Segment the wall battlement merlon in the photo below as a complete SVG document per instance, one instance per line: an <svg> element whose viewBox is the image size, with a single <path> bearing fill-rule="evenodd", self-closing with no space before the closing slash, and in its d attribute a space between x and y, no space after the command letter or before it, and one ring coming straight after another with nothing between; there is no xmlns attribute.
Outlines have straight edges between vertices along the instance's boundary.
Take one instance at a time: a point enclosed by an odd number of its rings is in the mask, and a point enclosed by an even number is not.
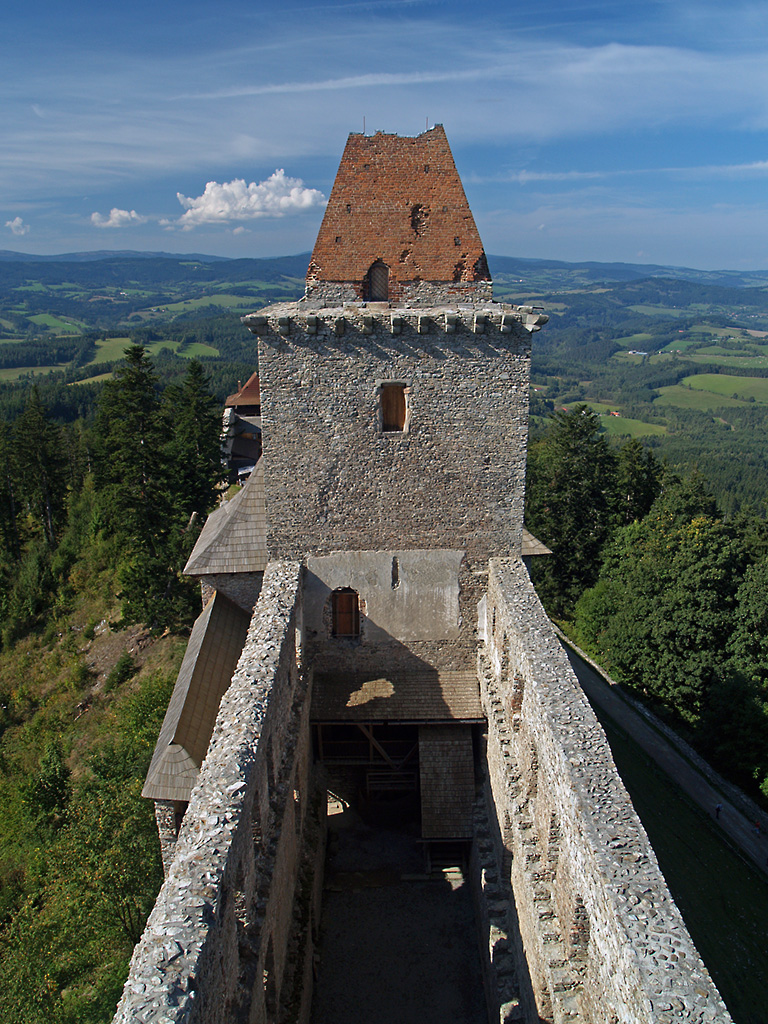
<svg viewBox="0 0 768 1024"><path fill-rule="evenodd" d="M406 307L397 307L376 303L347 303L334 307L308 308L299 302L275 305L240 318L248 330L265 341L297 334L340 337L348 333L370 334L387 333L394 335L455 334L516 334L523 337L540 329L549 319L538 307L518 306L495 303L426 306L417 310Z"/></svg>

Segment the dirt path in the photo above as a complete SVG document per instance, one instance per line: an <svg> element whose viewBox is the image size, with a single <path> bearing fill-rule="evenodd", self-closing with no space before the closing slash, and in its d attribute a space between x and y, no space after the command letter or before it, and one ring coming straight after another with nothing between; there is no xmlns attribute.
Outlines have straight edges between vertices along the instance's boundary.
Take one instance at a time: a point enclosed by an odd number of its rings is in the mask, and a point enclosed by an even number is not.
<svg viewBox="0 0 768 1024"><path fill-rule="evenodd" d="M680 740L678 746L663 725L646 710L639 711L622 689L561 635L561 641L589 701L596 704L646 752L691 799L716 820L719 827L762 871L768 874L768 822L764 814L745 797L746 807L732 792L732 787L711 769L703 770L690 757L691 753Z"/></svg>

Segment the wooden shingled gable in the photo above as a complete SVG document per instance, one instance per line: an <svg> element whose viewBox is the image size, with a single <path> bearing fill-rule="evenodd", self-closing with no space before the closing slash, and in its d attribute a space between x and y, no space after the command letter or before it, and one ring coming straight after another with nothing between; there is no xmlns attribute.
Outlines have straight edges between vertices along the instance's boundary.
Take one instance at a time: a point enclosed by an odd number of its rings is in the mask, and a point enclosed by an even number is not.
<svg viewBox="0 0 768 1024"><path fill-rule="evenodd" d="M379 132L372 136L353 134L349 136L314 248L307 277L308 286L318 282L362 282L374 261L386 263L392 282L429 281L433 282L490 281L485 253L442 125L438 125L414 138Z"/></svg>
<svg viewBox="0 0 768 1024"><path fill-rule="evenodd" d="M153 755L142 795L155 800L188 801L210 741L221 698L228 687L244 644L251 616L217 591L195 622Z"/></svg>
<svg viewBox="0 0 768 1024"><path fill-rule="evenodd" d="M475 671L449 671L425 670L400 673L328 673L315 675L311 717L317 722L404 722L449 721L478 722L484 719Z"/></svg>
<svg viewBox="0 0 768 1024"><path fill-rule="evenodd" d="M552 553L550 549L527 530L523 527L522 534L521 557L526 557L552 555Z"/></svg>
<svg viewBox="0 0 768 1024"><path fill-rule="evenodd" d="M222 573L264 572L267 564L266 517L264 494L264 481L263 460L260 459L241 491L217 509L209 516L184 570L185 574L195 576Z"/></svg>
<svg viewBox="0 0 768 1024"><path fill-rule="evenodd" d="M419 730L419 756L421 787L422 834L423 839L453 839L468 838L473 835L473 812L475 793L471 726L421 726Z"/></svg>

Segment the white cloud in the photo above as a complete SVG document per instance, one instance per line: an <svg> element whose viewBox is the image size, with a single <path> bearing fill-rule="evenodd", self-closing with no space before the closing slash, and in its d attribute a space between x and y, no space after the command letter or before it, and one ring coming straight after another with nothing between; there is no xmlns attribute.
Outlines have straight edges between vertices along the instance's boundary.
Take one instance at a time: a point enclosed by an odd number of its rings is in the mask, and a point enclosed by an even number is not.
<svg viewBox="0 0 768 1024"><path fill-rule="evenodd" d="M29 226L25 224L20 216L17 216L13 219L5 222L5 226L16 236L22 236L27 234L30 230Z"/></svg>
<svg viewBox="0 0 768 1024"><path fill-rule="evenodd" d="M202 195L192 198L177 192L178 201L187 210L176 223L186 231L202 224L247 220L264 217L280 217L290 213L298 212L325 205L325 197L319 190L307 188L301 179L287 177L283 169L279 169L263 182L246 184L245 180L237 179L221 184L214 181L208 182Z"/></svg>
<svg viewBox="0 0 768 1024"><path fill-rule="evenodd" d="M92 213L90 220L96 227L103 228L121 228L133 224L141 224L146 222L148 218L138 215L135 210L128 211L117 208L112 208L107 218L97 212Z"/></svg>

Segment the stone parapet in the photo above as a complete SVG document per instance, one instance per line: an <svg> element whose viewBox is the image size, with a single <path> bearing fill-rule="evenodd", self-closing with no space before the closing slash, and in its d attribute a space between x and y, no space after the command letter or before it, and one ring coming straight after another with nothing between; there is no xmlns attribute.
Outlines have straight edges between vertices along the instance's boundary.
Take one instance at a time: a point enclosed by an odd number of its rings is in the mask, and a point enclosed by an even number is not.
<svg viewBox="0 0 768 1024"><path fill-rule="evenodd" d="M480 628L486 639L480 658L481 690L488 719L488 770L505 853L503 858L512 883L526 961L519 970L529 974L539 1019L556 1022L611 1022L617 1024L671 1024L676 1021L727 1022L731 1019L693 943L661 873L653 851L612 760L606 738L581 690L521 562L493 559Z"/></svg>
<svg viewBox="0 0 768 1024"><path fill-rule="evenodd" d="M331 343L340 343L344 336L386 334L394 336L432 335L431 342L436 344L438 336L444 333L449 343L453 334L520 334L521 328L530 333L541 328L549 319L540 308L528 305L520 306L494 302L483 296L468 296L465 302L458 294L452 302L437 294L433 303L419 302L417 306L360 301L340 295L338 305L316 305L307 299L270 306L241 318L245 326L266 344L273 344L292 335L293 343L300 343L300 338L305 334L309 345L323 336Z"/></svg>
<svg viewBox="0 0 768 1024"><path fill-rule="evenodd" d="M307 1003L305 988L313 922L306 920L314 886L302 849L322 847L305 839L313 798L310 783L309 692L296 647L301 587L301 568L297 563L271 562L265 572L264 583L233 680L223 698L211 742L181 828L168 875L133 956L129 976L114 1021L198 1024L220 1024L242 1018L255 1023L274 1019L280 1003Z"/></svg>

